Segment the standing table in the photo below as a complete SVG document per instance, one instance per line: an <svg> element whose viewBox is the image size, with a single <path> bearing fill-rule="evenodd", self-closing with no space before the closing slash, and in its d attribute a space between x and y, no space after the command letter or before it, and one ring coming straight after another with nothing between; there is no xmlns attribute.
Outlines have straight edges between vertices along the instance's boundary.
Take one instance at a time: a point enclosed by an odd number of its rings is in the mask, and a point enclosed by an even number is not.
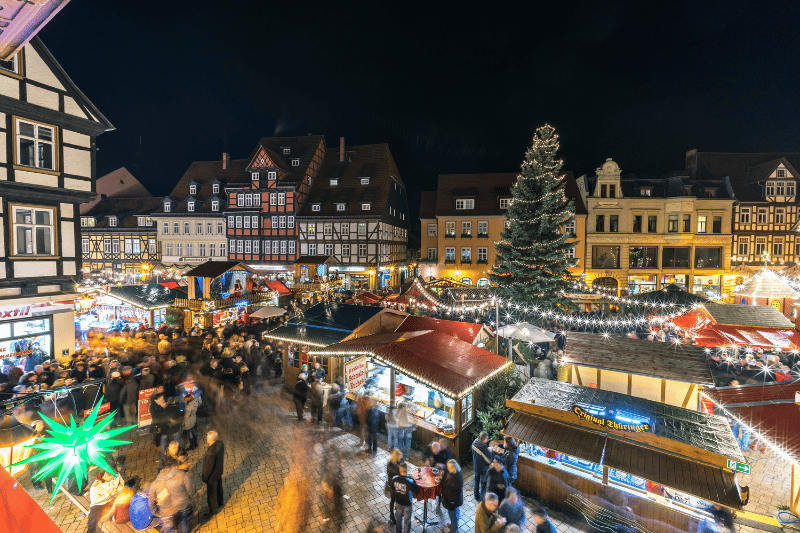
<svg viewBox="0 0 800 533"><path fill-rule="evenodd" d="M426 531L427 524L427 500L435 498L442 494L441 479L443 472L440 470L438 474L433 474L433 467L420 467L412 469L410 473L415 482L420 486L420 490L415 495L415 500L424 502L423 513L423 533Z"/></svg>

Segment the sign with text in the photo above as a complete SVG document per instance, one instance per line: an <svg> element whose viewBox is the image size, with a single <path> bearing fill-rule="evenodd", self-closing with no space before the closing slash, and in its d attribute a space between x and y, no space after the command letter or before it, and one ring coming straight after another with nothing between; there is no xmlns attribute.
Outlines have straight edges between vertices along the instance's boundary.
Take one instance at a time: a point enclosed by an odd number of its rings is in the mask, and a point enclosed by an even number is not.
<svg viewBox="0 0 800 533"><path fill-rule="evenodd" d="M151 397L159 388L151 388L139 391L138 408L138 427L141 428L149 426L152 424L152 417L149 410L150 400Z"/></svg>
<svg viewBox="0 0 800 533"><path fill-rule="evenodd" d="M0 307L0 320L7 319L20 318L27 317L31 316L31 305L22 305L24 306L8 307Z"/></svg>
<svg viewBox="0 0 800 533"><path fill-rule="evenodd" d="M366 356L362 356L345 363L345 376L346 380L345 385L350 392L356 392L365 384L366 378Z"/></svg>
<svg viewBox="0 0 800 533"><path fill-rule="evenodd" d="M97 419L99 420L103 418L107 414L110 412L110 402L105 403L101 404L98 410L98 415ZM92 411L92 408L84 410L84 419L90 415Z"/></svg>
<svg viewBox="0 0 800 533"><path fill-rule="evenodd" d="M632 432L650 432L651 426L649 422L629 419L625 417L614 416L613 413L593 414L579 405L574 405L572 411L582 419L594 424L614 430Z"/></svg>
<svg viewBox="0 0 800 533"><path fill-rule="evenodd" d="M750 472L750 465L739 463L733 460L728 459L727 464L727 468L731 470L736 471L747 474L751 473Z"/></svg>

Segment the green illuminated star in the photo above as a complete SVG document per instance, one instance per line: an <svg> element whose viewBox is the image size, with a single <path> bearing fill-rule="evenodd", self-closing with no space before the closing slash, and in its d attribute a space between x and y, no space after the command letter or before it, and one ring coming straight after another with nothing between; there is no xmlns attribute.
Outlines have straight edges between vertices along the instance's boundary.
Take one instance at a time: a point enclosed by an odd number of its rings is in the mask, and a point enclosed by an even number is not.
<svg viewBox="0 0 800 533"><path fill-rule="evenodd" d="M71 414L69 425L64 425L43 415L41 415L50 428L46 432L50 434L29 447L43 450L38 453L12 466L35 462L47 462L33 477L33 481L39 481L58 471L58 477L50 500L50 504L62 485L70 474L74 474L78 486L81 486L91 464L111 474L116 474L106 460L105 454L114 451L115 446L131 443L131 441L111 439L136 425L104 431L114 420L117 411L112 412L100 422L95 424L102 401L102 396L82 425L78 426Z"/></svg>

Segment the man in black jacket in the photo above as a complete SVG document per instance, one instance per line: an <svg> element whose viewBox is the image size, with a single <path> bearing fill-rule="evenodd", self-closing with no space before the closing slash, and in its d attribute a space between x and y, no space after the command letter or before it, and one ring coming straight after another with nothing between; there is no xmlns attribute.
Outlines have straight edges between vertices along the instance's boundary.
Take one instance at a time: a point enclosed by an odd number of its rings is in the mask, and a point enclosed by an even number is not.
<svg viewBox="0 0 800 533"><path fill-rule="evenodd" d="M390 508L394 507L395 513L396 529L397 533L409 533L411 527L412 507L412 497L420 488L418 484L407 476L407 467L406 463L400 463L398 467L400 474L392 479L391 484L391 495Z"/></svg>
<svg viewBox="0 0 800 533"><path fill-rule="evenodd" d="M305 380L307 375L300 373L294 388L293 396L298 420L301 421L304 419L304 410L308 393L308 384Z"/></svg>
<svg viewBox="0 0 800 533"><path fill-rule="evenodd" d="M482 431L472 444L472 455L474 471L474 497L476 501L482 502L484 493L486 475L493 458L493 451L488 445L488 432Z"/></svg>
<svg viewBox="0 0 800 533"><path fill-rule="evenodd" d="M207 499L209 510L209 516L216 515L223 504L222 479L224 462L224 444L218 440L218 433L212 430L207 433L207 442L209 446L204 456L203 465L202 481L207 485Z"/></svg>
<svg viewBox="0 0 800 533"><path fill-rule="evenodd" d="M509 479L508 474L504 467L503 460L500 456L495 456L491 465L486 474L486 480L485 493L491 492L497 495L499 502L502 502L505 497L507 487L509 486Z"/></svg>

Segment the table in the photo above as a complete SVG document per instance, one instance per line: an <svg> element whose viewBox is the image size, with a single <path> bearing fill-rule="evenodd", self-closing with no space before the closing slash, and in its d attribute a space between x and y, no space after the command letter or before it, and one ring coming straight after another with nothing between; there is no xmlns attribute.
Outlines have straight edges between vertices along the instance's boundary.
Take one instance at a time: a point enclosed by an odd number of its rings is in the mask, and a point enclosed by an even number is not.
<svg viewBox="0 0 800 533"><path fill-rule="evenodd" d="M409 473L416 483L420 486L420 490L415 495L415 499L419 501L424 501L423 516L423 533L426 531L427 523L427 499L436 499L442 492L441 479L439 476L443 473L440 469L439 474L434 475L431 467L410 468Z"/></svg>

